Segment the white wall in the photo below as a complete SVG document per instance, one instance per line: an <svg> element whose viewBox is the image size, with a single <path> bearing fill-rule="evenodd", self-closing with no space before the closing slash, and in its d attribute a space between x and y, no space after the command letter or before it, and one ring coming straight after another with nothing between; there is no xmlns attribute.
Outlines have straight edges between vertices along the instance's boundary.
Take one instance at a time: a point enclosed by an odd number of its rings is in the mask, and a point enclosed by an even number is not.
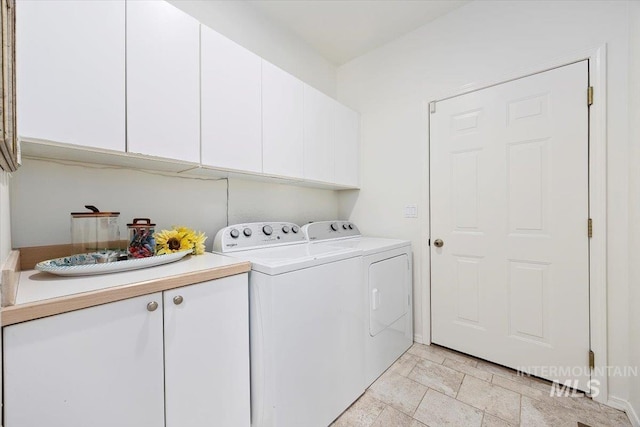
<svg viewBox="0 0 640 427"><path fill-rule="evenodd" d="M252 6L244 1L214 0L203 1L199 0L170 0L169 2L196 18L201 22L295 76L331 96L335 97L336 87L336 67L323 57L307 44L294 34L272 22Z"/></svg>
<svg viewBox="0 0 640 427"><path fill-rule="evenodd" d="M630 183L629 193L630 207L630 239L629 252L632 257L630 264L630 289L629 301L630 323L629 339L630 343L630 354L629 359L632 364L640 365L640 2L629 2L630 54L630 80L629 93L633 95L629 97L630 114L629 121L630 136L629 141L630 153L629 157ZM629 400L635 411L635 418L636 426L640 426L640 377L631 377L630 381Z"/></svg>
<svg viewBox="0 0 640 427"><path fill-rule="evenodd" d="M8 173L0 171L0 266L2 265L11 248L10 210L9 195L9 180L10 178Z"/></svg>
<svg viewBox="0 0 640 427"><path fill-rule="evenodd" d="M285 185L266 184L259 182L230 179L229 213L230 223L238 223L262 221L287 221L302 225L312 221L337 219L338 212L337 193L333 191Z"/></svg>
<svg viewBox="0 0 640 427"><path fill-rule="evenodd" d="M466 85L494 81L522 70L533 70L559 58L608 43L608 103L608 243L609 365L625 366L628 362L629 346L628 274L629 270L628 219L628 76L627 2L594 2L475 1L339 68L338 73L338 98L362 113L362 191L340 194L340 214L357 222L365 233L412 239L415 255L416 334L428 337L429 321L422 316L424 306L428 306L428 289L422 289L421 279L429 274L428 266L422 263L428 235L428 205L420 204L420 219L403 219L402 212L403 205L427 200L428 176L426 150L428 122L427 102L456 92ZM610 379L610 395L623 399L628 399L628 379L619 377Z"/></svg>
<svg viewBox="0 0 640 427"><path fill-rule="evenodd" d="M14 175L11 186L11 211L14 247L47 245L70 243L70 212L83 211L86 204L97 206L102 211L120 211L121 238L127 237L126 224L136 217L149 217L157 226L157 230L169 228L173 225L185 225L208 234L207 249L211 250L215 233L227 224L227 181L169 176L146 172L93 165L67 164L51 161L25 159L23 165ZM229 179L229 224L254 221L283 220L303 224L311 220L335 218L337 214L337 197L334 191L295 187L286 185Z"/></svg>

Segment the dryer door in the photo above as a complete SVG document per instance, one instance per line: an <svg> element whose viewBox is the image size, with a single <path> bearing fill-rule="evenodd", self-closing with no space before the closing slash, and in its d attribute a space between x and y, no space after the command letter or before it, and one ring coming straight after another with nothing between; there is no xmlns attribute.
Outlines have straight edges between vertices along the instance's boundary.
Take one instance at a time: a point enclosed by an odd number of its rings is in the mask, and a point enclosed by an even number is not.
<svg viewBox="0 0 640 427"><path fill-rule="evenodd" d="M408 302L407 275L410 274L410 265L407 253L370 264L368 274L368 283L370 318L369 333L373 337L394 323L408 312Z"/></svg>

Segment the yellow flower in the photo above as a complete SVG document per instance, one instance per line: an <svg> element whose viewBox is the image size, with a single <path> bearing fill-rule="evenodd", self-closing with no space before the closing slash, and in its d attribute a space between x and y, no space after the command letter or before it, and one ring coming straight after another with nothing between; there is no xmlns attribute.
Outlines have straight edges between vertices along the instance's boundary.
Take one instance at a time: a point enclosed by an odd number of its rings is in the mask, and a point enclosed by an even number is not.
<svg viewBox="0 0 640 427"><path fill-rule="evenodd" d="M158 255L167 254L179 251L190 250L196 255L204 254L205 248L205 243L207 236L202 232L197 233L193 230L187 227L181 226L173 226L171 230L163 230L159 233L155 233L157 252Z"/></svg>
<svg viewBox="0 0 640 427"><path fill-rule="evenodd" d="M195 237L194 242L194 254L196 255L200 255L204 253L205 249L205 241L207 240L207 236L203 232L199 232Z"/></svg>
<svg viewBox="0 0 640 427"><path fill-rule="evenodd" d="M155 233L157 251L156 254L159 255L168 254L184 250L193 249L193 245L187 233L174 229L170 230L163 230L159 233Z"/></svg>

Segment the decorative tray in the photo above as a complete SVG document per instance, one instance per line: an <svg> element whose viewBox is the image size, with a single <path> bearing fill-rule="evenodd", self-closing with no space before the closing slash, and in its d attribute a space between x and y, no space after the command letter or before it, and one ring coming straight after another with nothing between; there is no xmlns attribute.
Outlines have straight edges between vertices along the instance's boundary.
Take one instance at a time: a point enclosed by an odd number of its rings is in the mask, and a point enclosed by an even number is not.
<svg viewBox="0 0 640 427"><path fill-rule="evenodd" d="M101 262L105 255L101 253L93 253L76 255L44 261L37 264L34 269L61 276L78 276L93 275L120 272L150 267L170 263L181 259L187 255L193 253L191 249L183 251L143 258L129 259L121 261L105 262Z"/></svg>

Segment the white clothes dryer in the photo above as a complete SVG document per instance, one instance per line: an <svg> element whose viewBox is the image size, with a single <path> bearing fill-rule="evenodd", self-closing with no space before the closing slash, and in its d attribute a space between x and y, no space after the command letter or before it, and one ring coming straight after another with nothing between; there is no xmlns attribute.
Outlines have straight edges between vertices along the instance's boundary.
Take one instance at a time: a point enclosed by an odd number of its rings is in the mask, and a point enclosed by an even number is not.
<svg viewBox="0 0 640 427"><path fill-rule="evenodd" d="M322 221L304 225L302 229L311 246L331 245L361 250L363 259L361 277L365 310L365 386L370 385L404 353L413 343L412 288L412 253L410 241L362 236L355 224L347 221Z"/></svg>
<svg viewBox="0 0 640 427"><path fill-rule="evenodd" d="M217 233L214 243L215 252L249 261L253 264L249 275L251 375L251 415L253 427L326 427L364 392L364 337L362 333L364 317L364 307L361 295L361 250L328 245L316 246L309 245L297 225L290 223L251 223L226 227Z"/></svg>

